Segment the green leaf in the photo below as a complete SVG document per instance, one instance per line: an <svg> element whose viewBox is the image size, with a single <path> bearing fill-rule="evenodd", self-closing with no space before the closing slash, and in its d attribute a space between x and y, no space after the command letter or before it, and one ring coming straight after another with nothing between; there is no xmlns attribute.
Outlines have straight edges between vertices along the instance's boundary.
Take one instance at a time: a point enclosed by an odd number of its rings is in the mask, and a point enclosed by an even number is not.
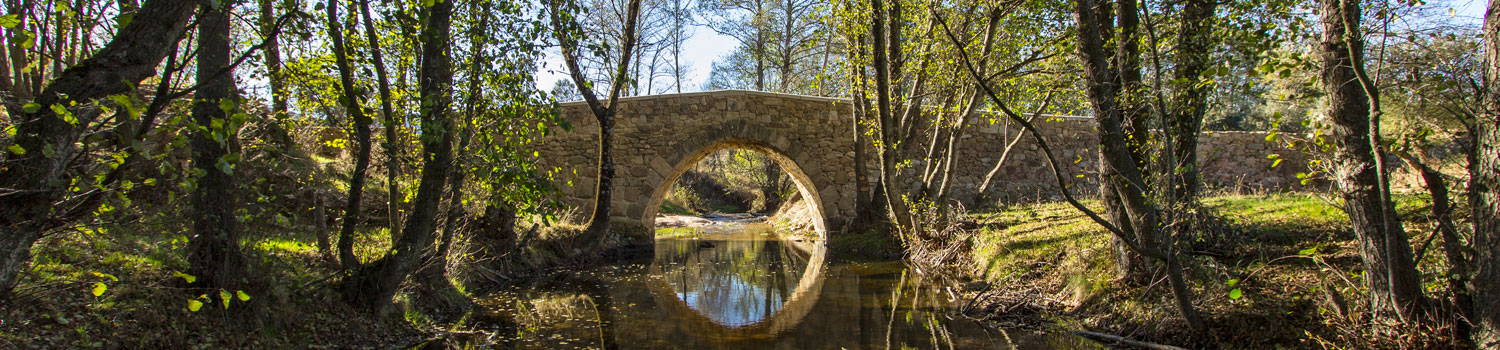
<svg viewBox="0 0 1500 350"><path fill-rule="evenodd" d="M92 295L96 297L100 296L107 290L107 286L101 282L96 282L93 287L91 291Z"/></svg>
<svg viewBox="0 0 1500 350"><path fill-rule="evenodd" d="M102 273L98 272L93 272L93 273L96 277L107 278L113 281L118 282L119 280L117 277L111 274Z"/></svg>
<svg viewBox="0 0 1500 350"><path fill-rule="evenodd" d="M72 125L77 126L79 122L77 118L73 115L67 111L66 107L60 104L55 104L50 106L50 109L60 118Z"/></svg>
<svg viewBox="0 0 1500 350"><path fill-rule="evenodd" d="M41 106L34 102L23 105L23 111L26 113L36 113L40 110Z"/></svg>
<svg viewBox="0 0 1500 350"><path fill-rule="evenodd" d="M1225 282L1228 287L1234 287L1240 281L1237 279L1231 279Z"/></svg>
<svg viewBox="0 0 1500 350"><path fill-rule="evenodd" d="M19 18L17 14L12 14L8 15L0 16L0 27L7 29L11 29L20 24Z"/></svg>
<svg viewBox="0 0 1500 350"><path fill-rule="evenodd" d="M219 108L226 114L230 114L234 111L238 104L234 99L229 98L225 98L220 100L219 104Z"/></svg>
<svg viewBox="0 0 1500 350"><path fill-rule="evenodd" d="M202 301L196 300L188 300L188 309L192 312L196 312L200 310L203 305Z"/></svg>
<svg viewBox="0 0 1500 350"><path fill-rule="evenodd" d="M1310 247L1306 249L1300 250L1298 254L1301 256L1312 256L1316 254L1317 252L1317 248L1315 245L1314 247Z"/></svg>
<svg viewBox="0 0 1500 350"><path fill-rule="evenodd" d="M228 175L233 175L233 165L228 162L224 159L220 158L216 164L216 166L219 170Z"/></svg>
<svg viewBox="0 0 1500 350"><path fill-rule="evenodd" d="M17 155L25 155L27 151L22 146L15 144L10 145L6 148L10 152Z"/></svg>
<svg viewBox="0 0 1500 350"><path fill-rule="evenodd" d="M116 17L117 28L122 28L128 25L133 21L134 13L126 13Z"/></svg>
<svg viewBox="0 0 1500 350"><path fill-rule="evenodd" d="M20 45L23 50L28 50L34 47L35 43L34 40L35 36L30 31L26 30L20 30L19 33L20 41Z"/></svg>
<svg viewBox="0 0 1500 350"><path fill-rule="evenodd" d="M232 296L229 292L224 290L219 290L219 296L225 309L229 308Z"/></svg>
<svg viewBox="0 0 1500 350"><path fill-rule="evenodd" d="M173 272L172 277L178 277L183 278L185 282L190 284L196 282L196 277L192 275L181 272Z"/></svg>
<svg viewBox="0 0 1500 350"><path fill-rule="evenodd" d="M1242 297L1242 293L1241 289L1235 288L1237 289L1233 289L1229 292L1229 296L1231 300L1237 300L1241 298Z"/></svg>
<svg viewBox="0 0 1500 350"><path fill-rule="evenodd" d="M241 301L247 301L251 299L251 296L243 291L244 290L237 290L235 294L236 294L236 298L240 300Z"/></svg>

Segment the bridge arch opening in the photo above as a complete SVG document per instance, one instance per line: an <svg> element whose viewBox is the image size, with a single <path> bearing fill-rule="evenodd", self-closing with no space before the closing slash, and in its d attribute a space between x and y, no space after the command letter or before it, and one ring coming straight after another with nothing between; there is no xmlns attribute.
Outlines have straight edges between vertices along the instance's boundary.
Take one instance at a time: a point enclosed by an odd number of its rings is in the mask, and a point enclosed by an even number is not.
<svg viewBox="0 0 1500 350"><path fill-rule="evenodd" d="M803 203L798 205L806 205L813 216L814 230L826 240L828 232L826 214L821 196L816 185L799 164L783 151L764 142L743 138L725 138L700 147L685 155L673 165L669 175L651 189L649 200L646 204L641 222L653 233L656 228L655 222L661 206L668 193L685 173L707 157L719 151L729 149L738 149L758 152L765 155L779 166L790 178ZM782 205L794 205L789 202Z"/></svg>

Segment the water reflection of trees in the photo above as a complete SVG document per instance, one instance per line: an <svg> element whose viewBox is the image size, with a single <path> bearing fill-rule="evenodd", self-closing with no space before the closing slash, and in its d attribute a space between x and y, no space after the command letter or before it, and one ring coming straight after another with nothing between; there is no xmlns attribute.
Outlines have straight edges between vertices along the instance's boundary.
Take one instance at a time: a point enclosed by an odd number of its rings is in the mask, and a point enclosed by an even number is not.
<svg viewBox="0 0 1500 350"><path fill-rule="evenodd" d="M676 296L704 316L726 326L739 327L754 324L771 318L792 295L807 266L809 257L774 240L702 241L709 243L700 247L700 241L680 240L659 240L656 249L656 263L661 272L661 277L670 284Z"/></svg>

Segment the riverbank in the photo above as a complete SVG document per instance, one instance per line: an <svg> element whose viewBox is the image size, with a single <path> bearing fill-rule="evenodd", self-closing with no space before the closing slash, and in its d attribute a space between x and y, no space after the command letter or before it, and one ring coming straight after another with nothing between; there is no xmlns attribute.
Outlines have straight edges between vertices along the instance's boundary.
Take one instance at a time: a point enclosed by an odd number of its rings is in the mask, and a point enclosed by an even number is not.
<svg viewBox="0 0 1500 350"><path fill-rule="evenodd" d="M186 237L164 231L133 231L111 225L52 235L36 246L32 269L24 274L14 293L0 308L0 348L23 349L159 348L163 349L214 348L294 348L317 343L335 348L379 348L419 342L430 332L399 317L378 317L347 306L327 283L338 268L318 255L313 234L299 230L288 230L248 241L244 249L253 266L272 287L263 291L247 291L244 299L236 297L233 302L252 306L233 318L213 304L193 304L219 295L182 288ZM365 258L384 250L385 239L376 239L376 232L365 232L355 251Z"/></svg>
<svg viewBox="0 0 1500 350"><path fill-rule="evenodd" d="M1184 259L1196 306L1205 314L1211 334L1190 334L1171 304L1171 295L1163 283L1132 287L1115 280L1114 249L1105 230L1065 203L1016 205L969 215L980 227L972 239L971 273L985 282L969 292L989 320L1003 327L1054 327L1066 330L1086 330L1119 335L1134 339L1193 348L1217 346L1232 349L1348 347L1377 348L1404 345L1429 348L1455 345L1442 329L1412 330L1399 339L1377 338L1351 319L1359 317L1361 294L1358 273L1361 267L1356 244L1345 214L1329 201L1310 194L1280 194L1272 195L1211 197L1202 201L1205 208L1223 222L1210 230L1220 235L1218 244L1197 243ZM1431 229L1421 222L1428 204L1419 197L1398 197L1398 212L1418 223L1407 227L1412 236L1425 237ZM1428 287L1442 290L1442 262L1433 248L1418 263Z"/></svg>
<svg viewBox="0 0 1500 350"><path fill-rule="evenodd" d="M219 292L183 289L187 240L170 216L149 217L144 225L101 224L48 236L35 247L31 269L23 274L14 293L0 304L0 349L239 348L300 348L310 346L343 349L380 349L409 347L434 338L451 337L456 331L452 320L461 319L463 310L437 314L415 303L411 287L398 292L396 314L379 316L347 305L337 290L339 267L318 250L314 227L297 225L249 227L241 246L253 270L258 272L266 289L246 291L243 300L236 291L227 291L234 305L250 305L250 309L228 313L206 300L220 297ZM650 255L650 246L639 243L642 233L616 226L617 234L593 252L578 252L575 239L582 227L558 225L536 230L521 250L479 269L471 254L455 254L449 278L466 299L500 287L511 281L564 268ZM354 253L367 263L389 249L389 235L382 229L357 230ZM455 242L455 251L474 252L465 238Z"/></svg>

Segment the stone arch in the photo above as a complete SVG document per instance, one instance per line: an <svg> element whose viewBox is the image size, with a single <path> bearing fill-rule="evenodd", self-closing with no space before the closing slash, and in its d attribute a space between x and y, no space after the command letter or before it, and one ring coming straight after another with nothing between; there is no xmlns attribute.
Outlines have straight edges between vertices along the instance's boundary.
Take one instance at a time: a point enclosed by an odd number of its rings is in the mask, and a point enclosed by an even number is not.
<svg viewBox="0 0 1500 350"><path fill-rule="evenodd" d="M826 238L829 232L839 230L853 215L855 187L853 168L854 145L849 103L838 99L746 91L716 91L708 92L622 98L617 105L614 148L615 173L611 213L611 221L653 229L662 198L684 171L712 152L727 148L754 150L768 155L790 174L800 193L818 216L813 226ZM558 105L559 118L572 127L550 135L535 146L539 160L538 165L558 188L561 200L573 213L564 217L575 221L593 211L597 176L598 124L584 103L571 102Z"/></svg>
<svg viewBox="0 0 1500 350"><path fill-rule="evenodd" d="M649 198L640 219L643 226L654 230L655 218L667 191L672 188L683 173L709 155L724 149L743 149L764 153L786 171L806 203L812 207L812 212L817 216L814 221L815 230L826 238L828 215L824 211L822 197L816 184L796 161L784 149L762 140L787 140L780 135L770 135L757 140L739 136L729 137L694 139L685 142L680 149L689 149L694 151L681 153L681 158L674 162L669 174L652 188L641 193L649 193Z"/></svg>

